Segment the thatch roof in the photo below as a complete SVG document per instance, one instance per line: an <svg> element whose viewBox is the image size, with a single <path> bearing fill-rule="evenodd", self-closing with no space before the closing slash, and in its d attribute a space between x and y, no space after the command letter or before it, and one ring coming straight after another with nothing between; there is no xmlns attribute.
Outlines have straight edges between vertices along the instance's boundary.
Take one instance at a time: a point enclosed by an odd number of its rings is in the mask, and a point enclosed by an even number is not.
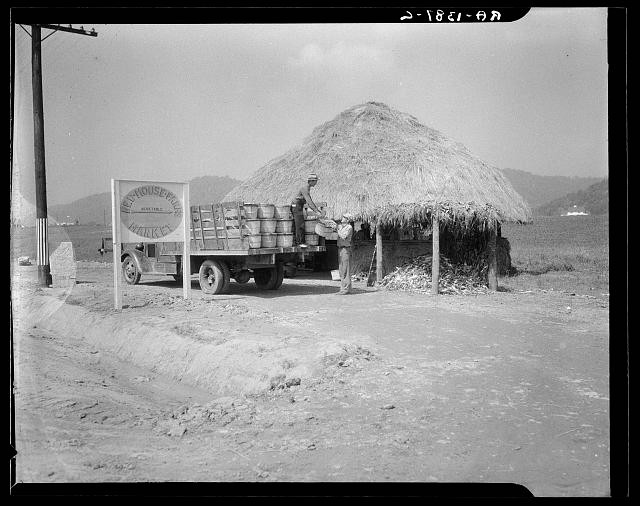
<svg viewBox="0 0 640 506"><path fill-rule="evenodd" d="M224 200L280 204L289 203L294 191L305 182L309 172L315 172L320 180L310 193L315 202L327 202L328 216L338 217L345 211L366 222L397 226L423 224L431 219L432 212L437 209L442 220L466 227L483 228L494 222L527 222L531 220L531 209L499 170L472 156L464 146L447 138L439 132L423 125L413 116L396 111L381 103L369 102L346 110L332 120L316 127L300 146L269 162L225 196Z"/></svg>

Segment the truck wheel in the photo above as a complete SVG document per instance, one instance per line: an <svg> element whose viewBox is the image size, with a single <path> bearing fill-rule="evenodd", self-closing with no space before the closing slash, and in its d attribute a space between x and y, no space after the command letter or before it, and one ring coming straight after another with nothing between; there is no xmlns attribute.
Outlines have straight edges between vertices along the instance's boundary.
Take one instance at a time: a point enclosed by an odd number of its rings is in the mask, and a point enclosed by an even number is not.
<svg viewBox="0 0 640 506"><path fill-rule="evenodd" d="M127 284L134 285L138 284L141 277L141 274L134 260L131 256L127 255L124 259L122 263L122 271L124 279Z"/></svg>
<svg viewBox="0 0 640 506"><path fill-rule="evenodd" d="M223 262L207 259L201 265L199 271L199 283L202 291L208 294L218 294L224 292L228 286L230 278L228 266Z"/></svg>
<svg viewBox="0 0 640 506"><path fill-rule="evenodd" d="M254 280L258 288L268 290L273 288L277 280L277 268L263 268L261 269L256 269L254 272Z"/></svg>
<svg viewBox="0 0 640 506"><path fill-rule="evenodd" d="M273 287L270 289L276 290L280 288L283 282L284 276L284 267L283 263L278 263L276 266L276 280Z"/></svg>

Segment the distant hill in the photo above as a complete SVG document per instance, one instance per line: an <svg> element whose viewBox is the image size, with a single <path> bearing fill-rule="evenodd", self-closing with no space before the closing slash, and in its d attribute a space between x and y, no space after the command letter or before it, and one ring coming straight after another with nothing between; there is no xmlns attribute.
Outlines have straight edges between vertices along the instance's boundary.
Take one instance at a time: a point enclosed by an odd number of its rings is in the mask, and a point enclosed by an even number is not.
<svg viewBox="0 0 640 506"><path fill-rule="evenodd" d="M106 221L107 224L111 222L111 194L106 192L94 195L80 199L68 204L49 206L48 209L49 214L55 218L58 222L70 222L75 223L76 219L82 224L87 224L91 223L102 224Z"/></svg>
<svg viewBox="0 0 640 506"><path fill-rule="evenodd" d="M592 215L600 215L608 213L608 180L604 179L599 182L594 184L583 190L568 194L563 196L535 209L533 214L542 215L562 215L575 206L582 208L588 213Z"/></svg>
<svg viewBox="0 0 640 506"><path fill-rule="evenodd" d="M209 204L218 202L237 185L242 181L229 177L205 176L192 179L190 182L190 200L192 205L196 205Z"/></svg>
<svg viewBox="0 0 640 506"><path fill-rule="evenodd" d="M506 168L501 170L517 192L525 199L532 209L537 208L557 199L564 197L568 194L577 192L585 189L594 184L601 182L603 178L589 177L543 176L534 174L524 171Z"/></svg>
<svg viewBox="0 0 640 506"><path fill-rule="evenodd" d="M50 206L48 210L50 215L60 222L70 221L74 223L77 218L80 224L101 224L111 222L111 196L109 192L105 192L80 199L68 204ZM242 181L225 176L221 177L215 176L204 176L190 180L190 201L192 205L216 203Z"/></svg>
<svg viewBox="0 0 640 506"><path fill-rule="evenodd" d="M501 170L518 193L523 197L536 213L540 207L541 212L550 212L546 205L558 206L557 200L561 200L579 192L584 191L592 185L602 182L602 178L553 176L542 176L519 170L506 168ZM111 204L110 193L107 192L80 199L69 204L49 206L49 215L61 222L70 221L74 222L77 218L81 224L110 222ZM204 176L190 180L190 195L192 204L205 204L219 201L242 181L225 176ZM594 204L592 214L597 214L596 196L593 200ZM35 220L26 220L30 223Z"/></svg>

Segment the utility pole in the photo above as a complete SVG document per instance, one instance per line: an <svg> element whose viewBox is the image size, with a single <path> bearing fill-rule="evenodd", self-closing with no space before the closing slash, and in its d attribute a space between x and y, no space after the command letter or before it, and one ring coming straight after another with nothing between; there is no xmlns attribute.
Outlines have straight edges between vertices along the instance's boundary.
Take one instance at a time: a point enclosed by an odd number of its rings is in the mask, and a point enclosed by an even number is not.
<svg viewBox="0 0 640 506"><path fill-rule="evenodd" d="M32 40L32 80L33 102L34 136L35 188L36 194L36 232L37 254L38 286L50 286L51 278L49 262L46 186L44 132L41 53L41 30L39 25L33 25L31 34Z"/></svg>
<svg viewBox="0 0 640 506"><path fill-rule="evenodd" d="M32 45L32 80L33 102L34 136L35 185L36 197L36 226L38 285L46 287L51 284L51 277L49 261L48 240L48 228L46 186L45 157L44 128L42 84L42 70L41 47L43 41L57 31L62 31L92 36L97 36L95 30L85 32L84 27L76 29L59 25L33 24L31 33ZM43 39L41 37L41 28L55 30Z"/></svg>

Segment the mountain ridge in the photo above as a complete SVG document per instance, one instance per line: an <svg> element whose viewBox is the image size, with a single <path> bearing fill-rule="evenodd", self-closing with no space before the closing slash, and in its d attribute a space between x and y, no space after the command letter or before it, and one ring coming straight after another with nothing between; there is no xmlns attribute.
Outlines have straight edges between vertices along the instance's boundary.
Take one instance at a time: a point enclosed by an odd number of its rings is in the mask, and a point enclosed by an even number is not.
<svg viewBox="0 0 640 506"><path fill-rule="evenodd" d="M577 192L586 191L590 186L605 182L607 178L571 176L543 176L516 169L501 169L515 190L525 199L536 215L547 213L558 214L547 205L558 207L568 198L575 200ZM96 224L111 223L111 197L109 191L78 199L70 203L49 206L49 214L55 220L62 222L79 220L80 224ZM218 201L242 181L228 176L199 176L190 181L190 199L192 204L210 204ZM16 214L11 220L27 225L35 220L35 207L25 213L24 209L29 206L21 203L22 219ZM601 206L593 208L602 210ZM597 198L593 196L594 204Z"/></svg>
<svg viewBox="0 0 640 506"><path fill-rule="evenodd" d="M80 224L107 224L111 222L111 192L104 192L79 199L67 204L49 206L49 214L59 222L79 220ZM227 176L200 176L189 181L190 197L191 205L211 204L217 202L241 181Z"/></svg>
<svg viewBox="0 0 640 506"><path fill-rule="evenodd" d="M538 208L546 204L562 197L568 194L583 190L592 185L602 181L602 177L558 176L543 176L516 169L505 168L501 169L504 174L517 192L522 196L532 209Z"/></svg>
<svg viewBox="0 0 640 506"><path fill-rule="evenodd" d="M535 209L533 214L551 216L564 214L575 206L579 207L589 214L594 215L608 214L608 179L605 179L582 190L567 194L546 204Z"/></svg>

